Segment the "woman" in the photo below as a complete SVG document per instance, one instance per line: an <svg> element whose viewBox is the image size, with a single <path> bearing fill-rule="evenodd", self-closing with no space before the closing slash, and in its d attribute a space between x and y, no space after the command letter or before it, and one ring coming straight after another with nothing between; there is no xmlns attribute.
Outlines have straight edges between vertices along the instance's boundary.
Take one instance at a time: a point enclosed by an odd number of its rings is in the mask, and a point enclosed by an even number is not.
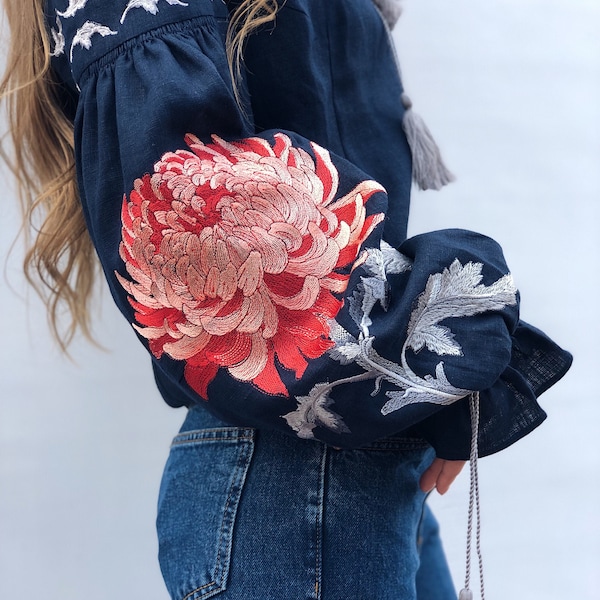
<svg viewBox="0 0 600 600"><path fill-rule="evenodd" d="M495 452L516 441L544 420L535 398L565 373L571 358L540 332L518 321L518 297L498 245L481 235L460 231L437 232L405 241L411 175L424 187L438 187L451 179L404 97L386 25L370 0L217 1L135 0L104 3L52 0L45 5L5 2L13 31L12 58L1 90L9 95L16 164L25 200L32 198L48 215L28 259L49 285L51 315L66 300L74 318L63 345L79 326L87 333L86 303L93 278L93 242L115 301L151 355L157 384L167 403L191 408L167 463L160 496L158 523L162 570L172 598L401 598L454 597L447 575L435 538L419 572L418 533L426 490L445 491L471 451L471 408L481 394L480 454ZM417 575L434 571L440 583L432 593ZM426 511L423 531L434 528ZM398 16L388 2L386 16Z"/></svg>

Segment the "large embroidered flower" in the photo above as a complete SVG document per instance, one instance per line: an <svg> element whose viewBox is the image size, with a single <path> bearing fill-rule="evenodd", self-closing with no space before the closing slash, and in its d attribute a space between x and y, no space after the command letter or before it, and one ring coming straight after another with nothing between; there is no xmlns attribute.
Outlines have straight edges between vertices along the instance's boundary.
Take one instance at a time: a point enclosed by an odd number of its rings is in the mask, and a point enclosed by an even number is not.
<svg viewBox="0 0 600 600"><path fill-rule="evenodd" d="M137 180L128 200L125 196L122 209L122 239L120 253L132 282L116 274L135 311L136 329L148 342L156 358L164 354L186 362L184 374L189 385L204 398L219 368L225 368L233 378L252 383L267 393L288 395L277 368L291 369L298 379L305 371L308 359L318 358L334 345L330 338L328 321L338 313L342 302L335 294L342 294L348 285L350 267L356 260L362 243L383 217L382 213L366 216L365 203L371 195L384 189L374 181L363 181L348 194L337 199L338 174L327 151L313 144L314 159L283 134L276 134L274 146L257 137L230 144L214 136L212 144L205 144L190 134L185 139L193 152L182 150L165 154L155 166L155 172Z"/></svg>

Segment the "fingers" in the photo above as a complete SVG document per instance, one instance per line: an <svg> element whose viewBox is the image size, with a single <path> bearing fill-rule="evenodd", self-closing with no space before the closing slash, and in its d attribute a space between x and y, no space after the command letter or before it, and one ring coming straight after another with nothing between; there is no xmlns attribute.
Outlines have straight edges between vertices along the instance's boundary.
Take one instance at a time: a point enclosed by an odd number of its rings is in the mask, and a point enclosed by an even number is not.
<svg viewBox="0 0 600 600"><path fill-rule="evenodd" d="M420 480L420 487L422 491L426 493L431 491L436 487L436 483L439 476L442 470L444 461L436 457L433 462L423 474Z"/></svg>
<svg viewBox="0 0 600 600"><path fill-rule="evenodd" d="M436 458L427 470L423 474L420 481L421 491L428 492L436 488L439 494L445 494L464 466L465 461L452 461Z"/></svg>
<svg viewBox="0 0 600 600"><path fill-rule="evenodd" d="M441 494L445 494L461 471L465 464L465 461L443 461L444 463L442 470L437 480L436 487L437 491Z"/></svg>

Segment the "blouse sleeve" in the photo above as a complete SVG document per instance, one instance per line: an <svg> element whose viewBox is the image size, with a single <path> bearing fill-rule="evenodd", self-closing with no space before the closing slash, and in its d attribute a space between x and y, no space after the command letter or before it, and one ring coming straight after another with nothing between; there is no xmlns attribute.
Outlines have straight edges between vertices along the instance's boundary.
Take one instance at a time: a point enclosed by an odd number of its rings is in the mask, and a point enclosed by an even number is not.
<svg viewBox="0 0 600 600"><path fill-rule="evenodd" d="M357 448L383 437L411 430L423 436L446 458L466 458L470 436L464 398L480 390L483 406L481 454L495 451L521 437L544 419L535 396L567 370L570 356L533 329L524 330L518 319L518 294L497 243L483 236L460 230L434 232L397 244L385 187L354 162L295 131L274 128L259 130L252 123L252 105L236 103L223 46L223 28L217 19L200 16L179 25L167 24L103 52L92 62L71 64L80 93L75 120L76 159L80 194L88 226L115 301L151 355L157 384L166 401L173 406L200 404L230 424L270 428L344 448Z"/></svg>

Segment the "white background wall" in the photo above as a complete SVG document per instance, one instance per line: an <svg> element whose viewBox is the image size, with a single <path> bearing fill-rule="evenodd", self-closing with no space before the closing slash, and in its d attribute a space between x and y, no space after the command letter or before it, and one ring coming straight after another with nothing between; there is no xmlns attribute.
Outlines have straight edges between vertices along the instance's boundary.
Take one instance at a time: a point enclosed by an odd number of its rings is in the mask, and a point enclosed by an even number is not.
<svg viewBox="0 0 600 600"><path fill-rule="evenodd" d="M541 398L550 419L538 430L508 450L480 462L486 585L489 598L521 598L529 600L597 600L600 587L600 418L598 380L600 234L600 5L594 0L507 0L435 2L423 0L409 2L395 33L408 92L440 142L459 181L440 193L415 193L411 232L456 226L478 230L500 240L523 295L522 317L542 328L575 354L575 364L567 378ZM147 358L104 292L94 328L106 352L78 341L73 347L74 364L64 359L50 342L42 306L26 287L20 273L21 247L17 244L8 259L0 289L2 343L0 347L0 599L39 595L48 600L166 599L155 556L154 519L157 488L168 445L184 414L164 406L155 390ZM449 495L434 500L457 585L462 580L468 479L466 471ZM18 213L7 175L2 174L3 201L0 222L0 255L5 261L18 223Z"/></svg>

